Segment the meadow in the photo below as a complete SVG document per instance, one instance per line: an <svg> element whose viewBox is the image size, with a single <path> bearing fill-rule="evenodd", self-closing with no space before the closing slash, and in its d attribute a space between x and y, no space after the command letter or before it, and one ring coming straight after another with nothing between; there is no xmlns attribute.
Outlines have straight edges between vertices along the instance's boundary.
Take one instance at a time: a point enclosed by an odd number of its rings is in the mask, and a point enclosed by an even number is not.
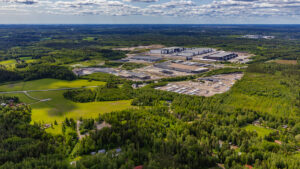
<svg viewBox="0 0 300 169"><path fill-rule="evenodd" d="M43 123L41 124L51 123L53 124L55 120L58 122L58 126L54 126L54 129L50 128L46 130L52 133L61 133L61 122L66 118L70 118L79 119L80 117L87 118L93 118L98 117L99 114L105 113L113 111L123 110L131 107L131 100L117 101L100 102L80 103L76 103L66 99L62 96L65 90L58 91L48 91L28 92L29 95L35 98L40 99L51 99L50 101L40 102L31 98L30 98L23 93L18 93L4 94L11 96L16 96L20 98L21 102L23 102L30 105L32 109L32 122ZM69 81L53 79L41 79L37 80L30 81L13 83L2 85L0 87L0 91L12 91L35 90L51 89L68 88L74 88L88 86L95 86L104 85L106 82L96 81L81 80Z"/></svg>
<svg viewBox="0 0 300 169"><path fill-rule="evenodd" d="M259 126L255 126L251 124L248 125L242 128L248 131L252 131L253 133L253 131L257 132L258 136L262 138L267 135L274 131L274 130L266 128Z"/></svg>
<svg viewBox="0 0 300 169"><path fill-rule="evenodd" d="M86 118L96 118L100 114L127 109L132 107L131 104L131 100L115 101L96 102L82 103L76 103L66 99L62 96L64 91L46 91L44 92L29 92L29 94L35 98L44 99L50 98L52 100L44 102L38 102L29 98L23 93L13 94L6 94L12 96L18 96L22 102L24 102L31 105L32 111L32 123L35 122L43 124L54 124L54 120L59 124L54 126L54 129L50 128L46 131L56 134L61 134L61 122L65 120L65 118L69 118L78 119L81 117Z"/></svg>
<svg viewBox="0 0 300 169"><path fill-rule="evenodd" d="M65 88L74 88L88 86L98 86L103 85L106 83L104 82L98 81L78 80L71 81L52 79L39 79L41 80L36 80L21 82L14 83L10 83L3 85L0 86L0 91L15 91L34 90L54 89Z"/></svg>
<svg viewBox="0 0 300 169"><path fill-rule="evenodd" d="M16 59L10 59L8 60L0 61L0 65L3 65L10 69L15 68L15 66L17 63ZM23 60L27 63L31 63L35 61L36 60L32 59L32 57L20 57L20 60Z"/></svg>
<svg viewBox="0 0 300 169"><path fill-rule="evenodd" d="M15 59L12 59L8 60L0 61L0 65L3 65L8 68L14 68L16 63L16 60Z"/></svg>

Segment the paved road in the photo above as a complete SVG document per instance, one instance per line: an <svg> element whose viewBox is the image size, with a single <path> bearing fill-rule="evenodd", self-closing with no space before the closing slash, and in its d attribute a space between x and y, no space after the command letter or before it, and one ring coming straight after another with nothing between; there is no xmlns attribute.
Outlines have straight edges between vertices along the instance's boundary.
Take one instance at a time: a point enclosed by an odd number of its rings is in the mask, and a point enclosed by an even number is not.
<svg viewBox="0 0 300 169"><path fill-rule="evenodd" d="M32 90L16 91L0 92L0 94L7 94L20 93L24 93L26 94L28 92L37 92L50 91L54 91L67 90L74 89L89 88L94 88L99 86L87 86L85 87L69 88L64 88L54 89L50 89L36 90Z"/></svg>

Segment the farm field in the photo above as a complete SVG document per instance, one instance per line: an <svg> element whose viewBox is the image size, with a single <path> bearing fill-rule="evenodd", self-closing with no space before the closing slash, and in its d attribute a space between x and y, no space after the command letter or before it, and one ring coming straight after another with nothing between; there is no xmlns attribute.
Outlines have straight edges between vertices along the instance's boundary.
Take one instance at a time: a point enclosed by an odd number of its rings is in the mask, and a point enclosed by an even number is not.
<svg viewBox="0 0 300 169"><path fill-rule="evenodd" d="M62 96L64 91L48 91L44 92L30 92L29 94L35 98L44 99L51 98L51 101L42 102L38 102L29 98L23 93L13 94L6 94L12 96L18 96L22 102L31 104L32 112L32 122L42 123L43 124L54 123L55 119L59 124L53 129L49 128L47 131L58 134L61 132L61 122L66 118L70 118L79 119L80 117L87 118L96 118L99 114L122 110L133 107L131 105L131 100L117 101L98 102L80 103L76 103L66 99Z"/></svg>
<svg viewBox="0 0 300 169"><path fill-rule="evenodd" d="M271 129L266 128L258 126L255 126L251 124L248 125L242 128L248 131L256 131L259 137L263 137L262 138L267 135L271 133L272 132L274 131Z"/></svg>
<svg viewBox="0 0 300 169"><path fill-rule="evenodd" d="M106 82L97 81L93 81L89 82L88 80L79 80L71 81L52 79L39 79L41 80L37 80L22 82L14 83L2 85L0 87L0 91L4 92L5 91L14 91L33 90L53 89L66 88L73 88L87 86L95 86L104 85L105 83Z"/></svg>
<svg viewBox="0 0 300 169"><path fill-rule="evenodd" d="M129 100L122 101L100 102L80 103L76 103L66 99L62 96L65 90L60 91L28 92L29 95L35 98L40 99L46 99L50 98L50 101L43 102L39 102L27 96L23 93L16 93L4 94L10 96L17 96L23 102L30 105L32 109L32 122L42 123L43 124L50 123L54 123L55 119L59 124L53 127L46 130L52 133L57 134L61 133L61 122L66 118L71 118L78 119L81 117L86 118L97 117L99 114L114 111L123 110L131 107L131 101ZM51 89L68 88L73 88L87 86L93 86L104 85L106 82L96 81L81 80L69 81L53 79L42 79L38 80L1 85L0 87L0 91L12 91L35 90Z"/></svg>
<svg viewBox="0 0 300 169"><path fill-rule="evenodd" d="M273 60L269 62L274 62L280 64L294 65L297 65L298 61L297 63L297 60Z"/></svg>
<svg viewBox="0 0 300 169"><path fill-rule="evenodd" d="M16 65L16 60L15 59L12 59L8 60L0 61L0 65L3 65L9 68L14 68L15 63Z"/></svg>
<svg viewBox="0 0 300 169"><path fill-rule="evenodd" d="M9 68L14 68L15 66L16 63L17 65L17 61L14 59L10 59L8 60L0 61L0 65L3 65ZM30 57L20 57L20 60L24 60L27 64L28 63L35 62L33 61L35 60Z"/></svg>

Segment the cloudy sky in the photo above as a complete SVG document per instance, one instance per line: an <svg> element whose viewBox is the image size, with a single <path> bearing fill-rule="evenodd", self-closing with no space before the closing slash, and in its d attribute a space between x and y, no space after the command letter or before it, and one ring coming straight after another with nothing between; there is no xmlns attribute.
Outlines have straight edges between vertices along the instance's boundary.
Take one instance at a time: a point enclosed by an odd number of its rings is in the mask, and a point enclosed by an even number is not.
<svg viewBox="0 0 300 169"><path fill-rule="evenodd" d="M0 24L153 24L184 24L182 23L191 24L300 24L300 0L0 0Z"/></svg>

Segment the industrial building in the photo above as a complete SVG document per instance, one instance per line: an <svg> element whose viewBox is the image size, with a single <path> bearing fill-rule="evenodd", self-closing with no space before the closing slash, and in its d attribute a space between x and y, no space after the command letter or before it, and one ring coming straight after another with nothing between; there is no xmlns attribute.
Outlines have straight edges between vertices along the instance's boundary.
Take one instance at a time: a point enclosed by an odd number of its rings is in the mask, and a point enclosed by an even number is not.
<svg viewBox="0 0 300 169"><path fill-rule="evenodd" d="M180 63L164 62L165 63L160 63L153 65L156 67L164 69L173 70L181 72L192 73L199 73L208 71L210 69L206 68L197 66L181 64Z"/></svg>
<svg viewBox="0 0 300 169"><path fill-rule="evenodd" d="M137 60L140 60L150 62L156 62L162 60L162 58L161 57L149 56L134 56L129 59Z"/></svg>
<svg viewBox="0 0 300 169"><path fill-rule="evenodd" d="M188 48L177 55L181 56L190 57L198 55L200 55L212 52L213 50L210 48Z"/></svg>
<svg viewBox="0 0 300 169"><path fill-rule="evenodd" d="M170 54L177 53L181 52L185 50L185 48L181 47L170 47L168 48L156 49L150 50L150 53L153 54Z"/></svg>
<svg viewBox="0 0 300 169"><path fill-rule="evenodd" d="M202 57L205 59L209 59L219 61L226 61L236 57L238 57L238 55L234 53L228 52L220 52L215 54L204 56L206 57Z"/></svg>
<svg viewBox="0 0 300 169"><path fill-rule="evenodd" d="M275 37L276 36L271 36L257 35L245 35L241 37L244 37L242 38L256 39L274 39Z"/></svg>
<svg viewBox="0 0 300 169"><path fill-rule="evenodd" d="M179 56L190 57L203 54L209 53L213 51L213 49L209 48L193 48L175 47L170 47L168 48L156 49L150 50L150 53L153 54L175 54Z"/></svg>

